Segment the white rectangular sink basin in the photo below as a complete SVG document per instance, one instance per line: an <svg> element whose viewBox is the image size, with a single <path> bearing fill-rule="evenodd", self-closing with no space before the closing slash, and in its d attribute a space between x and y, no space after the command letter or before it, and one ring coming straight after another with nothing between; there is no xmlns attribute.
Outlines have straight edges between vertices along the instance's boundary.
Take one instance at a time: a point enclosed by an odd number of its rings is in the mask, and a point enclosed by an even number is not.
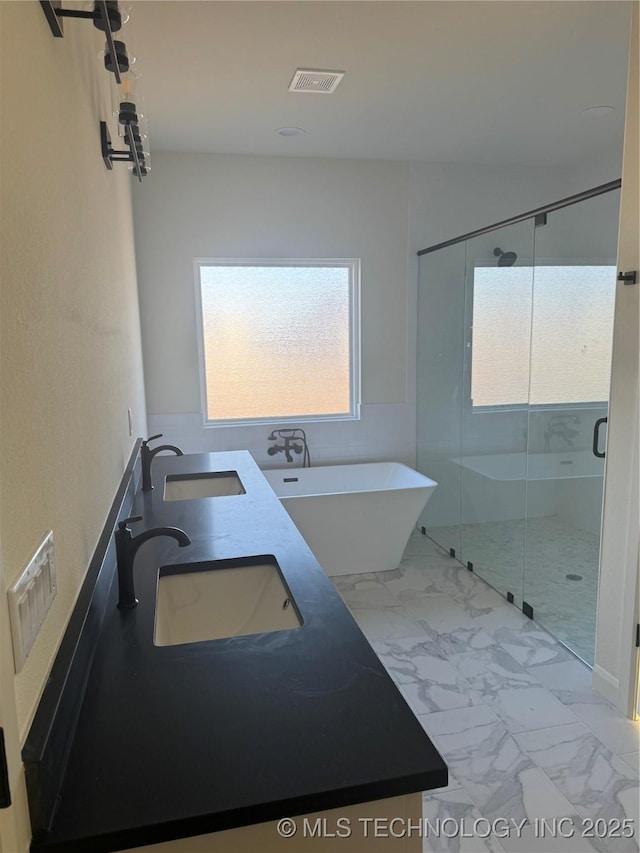
<svg viewBox="0 0 640 853"><path fill-rule="evenodd" d="M165 566L159 572L155 619L154 642L157 646L175 645L299 628L302 622L290 593L285 584L276 560L269 556L254 557Z"/></svg>
<svg viewBox="0 0 640 853"><path fill-rule="evenodd" d="M184 500L246 494L245 490L240 479L235 471L226 471L224 472L212 472L192 474L172 475L167 475L165 480L164 501Z"/></svg>

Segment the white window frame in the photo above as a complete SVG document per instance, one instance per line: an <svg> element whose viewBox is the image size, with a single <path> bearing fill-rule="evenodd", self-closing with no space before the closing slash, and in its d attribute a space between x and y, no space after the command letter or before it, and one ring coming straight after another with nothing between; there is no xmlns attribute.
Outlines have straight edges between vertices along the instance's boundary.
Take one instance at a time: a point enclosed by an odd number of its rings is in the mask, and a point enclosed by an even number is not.
<svg viewBox="0 0 640 853"><path fill-rule="evenodd" d="M208 257L194 259L195 304L196 312L201 414L204 428L220 428L258 424L305 423L360 420L361 361L360 328L361 260L357 258L233 258ZM270 416L262 418L222 419L208 419L204 335L204 325L200 269L208 266L267 267L334 267L347 268L349 275L349 299L350 383L350 408L348 413L292 416Z"/></svg>

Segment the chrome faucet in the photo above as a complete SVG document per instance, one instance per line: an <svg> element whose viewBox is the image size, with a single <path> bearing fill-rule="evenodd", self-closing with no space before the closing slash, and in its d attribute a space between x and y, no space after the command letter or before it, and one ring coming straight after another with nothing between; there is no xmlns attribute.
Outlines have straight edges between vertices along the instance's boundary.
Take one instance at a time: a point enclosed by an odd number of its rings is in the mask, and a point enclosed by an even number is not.
<svg viewBox="0 0 640 853"><path fill-rule="evenodd" d="M286 460L289 463L293 462L293 458L291 454L292 450L299 455L302 451L302 446L294 442L291 437L284 437L282 445L275 444L268 447L267 451L268 455L274 455L280 452L284 452ZM275 441L276 437L272 434L268 439L269 440Z"/></svg>
<svg viewBox="0 0 640 853"><path fill-rule="evenodd" d="M151 464L155 455L162 451L172 451L175 455L180 456L184 455L181 449L172 445L162 445L157 447L152 450L148 446L150 442L162 437L162 434L157 434L142 442L141 452L142 472L142 491L148 491L153 489L151 478Z"/></svg>
<svg viewBox="0 0 640 853"><path fill-rule="evenodd" d="M135 596L133 569L135 558L139 548L147 541L158 536L168 536L174 538L181 548L191 544L191 538L182 530L175 527L161 527L145 530L134 538L127 524L142 520L142 516L134 516L119 522L115 535L119 593L118 607L123 610L136 608L138 601Z"/></svg>
<svg viewBox="0 0 640 853"><path fill-rule="evenodd" d="M306 439L306 433L300 428L274 429L267 438L268 441L276 441L279 437L283 442L283 444L275 444L268 447L267 450L268 455L272 456L280 452L284 452L287 463L293 462L292 451L298 455L304 452L303 461L303 467L311 467L310 457Z"/></svg>
<svg viewBox="0 0 640 853"><path fill-rule="evenodd" d="M573 439L579 435L580 431L570 427L570 424L580 425L581 423L579 416L566 414L551 415L546 431L544 434L544 448L545 452L549 452L551 448L551 438L555 436L563 439L569 447L573 447Z"/></svg>

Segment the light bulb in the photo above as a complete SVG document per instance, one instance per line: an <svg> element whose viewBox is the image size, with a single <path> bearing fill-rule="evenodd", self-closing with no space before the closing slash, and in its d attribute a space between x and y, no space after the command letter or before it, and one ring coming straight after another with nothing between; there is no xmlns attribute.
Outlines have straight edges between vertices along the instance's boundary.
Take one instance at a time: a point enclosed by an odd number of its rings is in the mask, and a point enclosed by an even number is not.
<svg viewBox="0 0 640 853"><path fill-rule="evenodd" d="M142 76L140 72L130 68L126 73L121 74L121 83L117 84L114 75L111 81L111 101L112 113L118 120L119 135L124 136L124 128L128 122L127 113L131 119L133 113L138 117L135 121L139 124L143 109L142 97L139 91L139 81Z"/></svg>

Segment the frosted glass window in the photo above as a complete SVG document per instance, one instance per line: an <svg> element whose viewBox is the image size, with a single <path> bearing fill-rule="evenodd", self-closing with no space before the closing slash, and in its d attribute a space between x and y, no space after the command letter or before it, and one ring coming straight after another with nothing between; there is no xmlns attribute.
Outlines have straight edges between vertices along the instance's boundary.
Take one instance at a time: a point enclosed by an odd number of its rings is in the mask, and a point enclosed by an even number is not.
<svg viewBox="0 0 640 853"><path fill-rule="evenodd" d="M477 267L474 272L472 337L471 393L473 406L480 406L526 404L528 397L529 375L529 359L533 273L531 267L507 267L501 268Z"/></svg>
<svg viewBox="0 0 640 853"><path fill-rule="evenodd" d="M357 378L357 295L358 261L333 261L275 262L202 262L198 264L201 307L206 419L210 422L293 419L323 417L354 417L356 412Z"/></svg>
<svg viewBox="0 0 640 853"><path fill-rule="evenodd" d="M542 266L501 268L477 267L474 272L471 390L473 406L562 404L607 401L609 394L616 274L615 267L600 265L587 266L541 265Z"/></svg>

